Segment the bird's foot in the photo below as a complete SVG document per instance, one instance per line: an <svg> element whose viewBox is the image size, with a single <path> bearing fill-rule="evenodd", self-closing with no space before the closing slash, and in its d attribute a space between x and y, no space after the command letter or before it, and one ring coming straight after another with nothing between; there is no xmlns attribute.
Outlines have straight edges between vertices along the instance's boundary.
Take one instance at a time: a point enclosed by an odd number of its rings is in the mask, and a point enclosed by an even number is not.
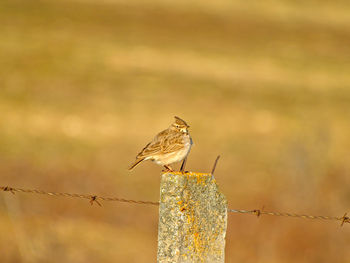
<svg viewBox="0 0 350 263"><path fill-rule="evenodd" d="M179 172L183 174L187 172L183 170L185 170L185 168L187 161L187 157L185 157L181 165L181 167L179 171Z"/></svg>
<svg viewBox="0 0 350 263"><path fill-rule="evenodd" d="M164 172L174 172L174 170L168 165L164 165L165 169L161 171Z"/></svg>

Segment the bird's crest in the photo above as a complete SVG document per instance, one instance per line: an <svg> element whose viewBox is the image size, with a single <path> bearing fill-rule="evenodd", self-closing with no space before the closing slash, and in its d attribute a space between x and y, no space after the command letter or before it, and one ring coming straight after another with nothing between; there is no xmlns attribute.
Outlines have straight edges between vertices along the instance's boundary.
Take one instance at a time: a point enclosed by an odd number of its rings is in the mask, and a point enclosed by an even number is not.
<svg viewBox="0 0 350 263"><path fill-rule="evenodd" d="M180 118L176 116L174 117L175 119L175 124L176 124L183 127L189 127L189 126L185 121Z"/></svg>

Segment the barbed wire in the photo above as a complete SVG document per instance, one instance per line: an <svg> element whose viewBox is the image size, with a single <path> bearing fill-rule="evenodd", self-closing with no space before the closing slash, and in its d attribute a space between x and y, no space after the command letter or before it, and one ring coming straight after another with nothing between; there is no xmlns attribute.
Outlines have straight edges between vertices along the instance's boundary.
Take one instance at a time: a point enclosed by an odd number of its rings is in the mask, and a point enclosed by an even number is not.
<svg viewBox="0 0 350 263"><path fill-rule="evenodd" d="M16 191L17 192L46 195L53 196L76 198L88 199L89 200L91 205L93 205L94 201L96 203L100 206L102 206L99 200L108 201L112 201L129 203L147 205L159 205L159 202L145 201L131 200L122 198L112 197L106 197L88 194L65 193L59 192L52 192L34 189L27 189L0 186L0 190L11 192L14 195Z"/></svg>
<svg viewBox="0 0 350 263"><path fill-rule="evenodd" d="M82 194L59 192L51 192L42 190L32 189L27 189L17 188L6 186L0 186L0 190L14 194L17 192L45 195L63 197L87 199L89 200L90 204L97 203L100 207L102 204L98 201L111 201L129 203L144 205L148 205L159 206L159 202L134 200L114 197L106 197L89 194ZM350 217L348 217L346 212L342 217L326 216L319 216L300 214L281 212L277 212L265 211L263 207L260 211L260 209L248 210L230 209L226 210L230 213L252 214L258 217L265 215L285 217L290 217L308 219L312 219L334 221L340 221L342 227L346 223L350 223Z"/></svg>
<svg viewBox="0 0 350 263"><path fill-rule="evenodd" d="M261 209L248 210L228 209L228 212L234 213L251 214L255 215L259 217L263 215L267 215L285 217L290 217L308 219L326 220L341 221L341 226L343 226L345 222L346 223L350 223L350 219L347 215L347 213L345 213L342 217L326 216L319 216L300 214L281 212L275 212L260 210Z"/></svg>

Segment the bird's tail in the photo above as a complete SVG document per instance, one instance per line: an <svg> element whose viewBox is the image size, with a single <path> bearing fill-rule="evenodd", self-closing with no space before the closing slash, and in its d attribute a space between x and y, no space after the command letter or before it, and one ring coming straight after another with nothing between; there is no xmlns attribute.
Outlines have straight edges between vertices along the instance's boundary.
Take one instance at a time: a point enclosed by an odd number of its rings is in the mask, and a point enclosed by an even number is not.
<svg viewBox="0 0 350 263"><path fill-rule="evenodd" d="M136 159L135 162L132 163L128 169L130 170L134 168L136 166L145 159L143 158L139 159Z"/></svg>

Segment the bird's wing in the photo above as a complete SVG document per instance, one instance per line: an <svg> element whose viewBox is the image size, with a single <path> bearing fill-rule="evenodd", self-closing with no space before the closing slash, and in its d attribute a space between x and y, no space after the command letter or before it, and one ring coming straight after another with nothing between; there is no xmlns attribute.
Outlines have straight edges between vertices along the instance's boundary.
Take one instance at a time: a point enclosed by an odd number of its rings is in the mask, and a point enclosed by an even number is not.
<svg viewBox="0 0 350 263"><path fill-rule="evenodd" d="M145 158L149 156L151 156L161 151L160 141L155 142L153 141L149 143L143 148L143 149L137 156L137 158Z"/></svg>
<svg viewBox="0 0 350 263"><path fill-rule="evenodd" d="M169 136L165 137L162 144L161 143L162 149L162 153L169 153L174 152L180 150L184 148L183 139L181 134L172 134Z"/></svg>
<svg viewBox="0 0 350 263"><path fill-rule="evenodd" d="M163 130L165 131L160 132L151 142L147 144L137 156L137 158L145 158L161 152L162 150L161 143L162 145L162 139L168 132L168 130Z"/></svg>
<svg viewBox="0 0 350 263"><path fill-rule="evenodd" d="M173 133L169 130L165 130L161 132L150 142L143 149L137 156L137 158L145 158L153 155L169 153L182 149L184 146L182 142L182 138L181 135L178 135Z"/></svg>

